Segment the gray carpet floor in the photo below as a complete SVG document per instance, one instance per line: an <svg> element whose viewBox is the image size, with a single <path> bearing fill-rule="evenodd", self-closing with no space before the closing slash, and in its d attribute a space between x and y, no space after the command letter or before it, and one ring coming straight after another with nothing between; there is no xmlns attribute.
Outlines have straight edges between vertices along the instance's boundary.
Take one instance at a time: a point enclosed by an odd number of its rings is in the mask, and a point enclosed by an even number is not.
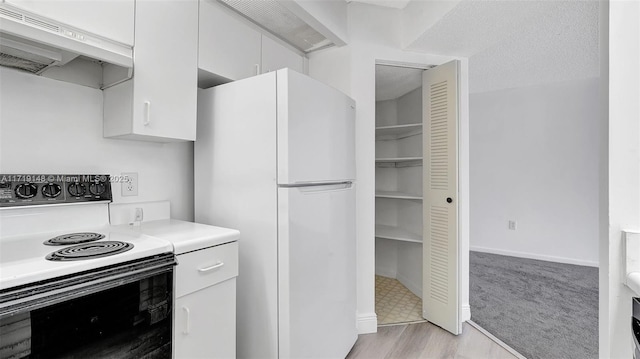
<svg viewBox="0 0 640 359"><path fill-rule="evenodd" d="M529 359L598 358L598 268L519 258L471 251L470 256L470 300L472 320Z"/></svg>

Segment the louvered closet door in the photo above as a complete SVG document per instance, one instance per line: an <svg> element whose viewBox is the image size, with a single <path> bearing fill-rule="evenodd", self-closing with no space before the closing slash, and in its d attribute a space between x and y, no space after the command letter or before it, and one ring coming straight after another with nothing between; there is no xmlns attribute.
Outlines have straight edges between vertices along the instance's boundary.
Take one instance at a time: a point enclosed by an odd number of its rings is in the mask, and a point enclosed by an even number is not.
<svg viewBox="0 0 640 359"><path fill-rule="evenodd" d="M458 92L458 61L453 61L423 72L423 122L424 130L423 143L424 171L423 176L424 182L423 221L423 314L424 318L456 335L462 331L459 319L458 254L458 180L457 171L458 161L457 156Z"/></svg>

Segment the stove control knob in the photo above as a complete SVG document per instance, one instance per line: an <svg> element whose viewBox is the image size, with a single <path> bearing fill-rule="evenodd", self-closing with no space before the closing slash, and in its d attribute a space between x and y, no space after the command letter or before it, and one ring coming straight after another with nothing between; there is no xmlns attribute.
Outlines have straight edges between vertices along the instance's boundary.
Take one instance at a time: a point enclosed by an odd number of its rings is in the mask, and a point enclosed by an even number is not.
<svg viewBox="0 0 640 359"><path fill-rule="evenodd" d="M91 194L99 196L100 195L106 191L106 187L105 184L100 182L96 180L96 181L89 186L89 190L91 193Z"/></svg>
<svg viewBox="0 0 640 359"><path fill-rule="evenodd" d="M22 199L29 199L34 197L37 193L37 187L35 184L31 183L23 183L16 186L15 190L16 196Z"/></svg>
<svg viewBox="0 0 640 359"><path fill-rule="evenodd" d="M55 183L50 182L42 187L42 194L46 197L50 198L54 198L58 197L61 193L61 186Z"/></svg>
<svg viewBox="0 0 640 359"><path fill-rule="evenodd" d="M71 196L77 197L82 196L85 194L86 190L85 186L83 183L75 182L76 183L71 183L68 187L68 191Z"/></svg>

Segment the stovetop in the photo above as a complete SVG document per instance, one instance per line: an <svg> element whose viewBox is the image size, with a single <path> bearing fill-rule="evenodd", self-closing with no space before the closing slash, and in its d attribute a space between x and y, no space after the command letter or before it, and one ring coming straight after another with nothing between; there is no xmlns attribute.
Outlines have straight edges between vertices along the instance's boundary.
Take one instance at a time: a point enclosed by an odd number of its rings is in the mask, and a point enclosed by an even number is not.
<svg viewBox="0 0 640 359"><path fill-rule="evenodd" d="M104 238L91 242L98 245L109 242L121 242L132 245L127 251L108 256L104 256L81 260L63 261L55 261L47 260L46 256L58 250L71 248L75 245L53 246L43 244L46 240L66 233L69 231L43 233L5 237L0 242L0 290L35 282L41 281L125 262L136 260L160 254L173 252L173 247L170 242L146 235L132 232L128 234L120 229L116 231L110 226L94 228L85 228L84 231L103 234Z"/></svg>
<svg viewBox="0 0 640 359"><path fill-rule="evenodd" d="M0 290L74 274L167 253L173 253L173 246L167 241L131 231L116 230L109 223L109 204L112 199L111 183L114 178L106 174L98 175L22 174L0 175ZM97 233L97 240L78 245L86 245L84 252L92 255L89 259L77 259L80 251L76 244L66 244L67 238L57 238L54 243L44 244L49 240L62 235L74 234L70 237L86 240L93 239L89 232ZM104 255L113 250L120 250L116 254Z"/></svg>

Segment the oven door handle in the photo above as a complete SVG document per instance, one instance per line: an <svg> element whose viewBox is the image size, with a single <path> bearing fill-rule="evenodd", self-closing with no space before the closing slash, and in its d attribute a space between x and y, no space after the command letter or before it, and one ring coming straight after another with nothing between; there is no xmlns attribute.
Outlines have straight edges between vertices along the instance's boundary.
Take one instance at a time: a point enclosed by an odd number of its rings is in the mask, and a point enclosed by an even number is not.
<svg viewBox="0 0 640 359"><path fill-rule="evenodd" d="M190 331L190 311L188 307L182 307L183 311L185 315L185 319L184 323L183 334L188 335Z"/></svg>
<svg viewBox="0 0 640 359"><path fill-rule="evenodd" d="M202 273L205 273L219 268L223 266L224 266L224 262L219 262L211 266L203 268L199 268L198 271Z"/></svg>

